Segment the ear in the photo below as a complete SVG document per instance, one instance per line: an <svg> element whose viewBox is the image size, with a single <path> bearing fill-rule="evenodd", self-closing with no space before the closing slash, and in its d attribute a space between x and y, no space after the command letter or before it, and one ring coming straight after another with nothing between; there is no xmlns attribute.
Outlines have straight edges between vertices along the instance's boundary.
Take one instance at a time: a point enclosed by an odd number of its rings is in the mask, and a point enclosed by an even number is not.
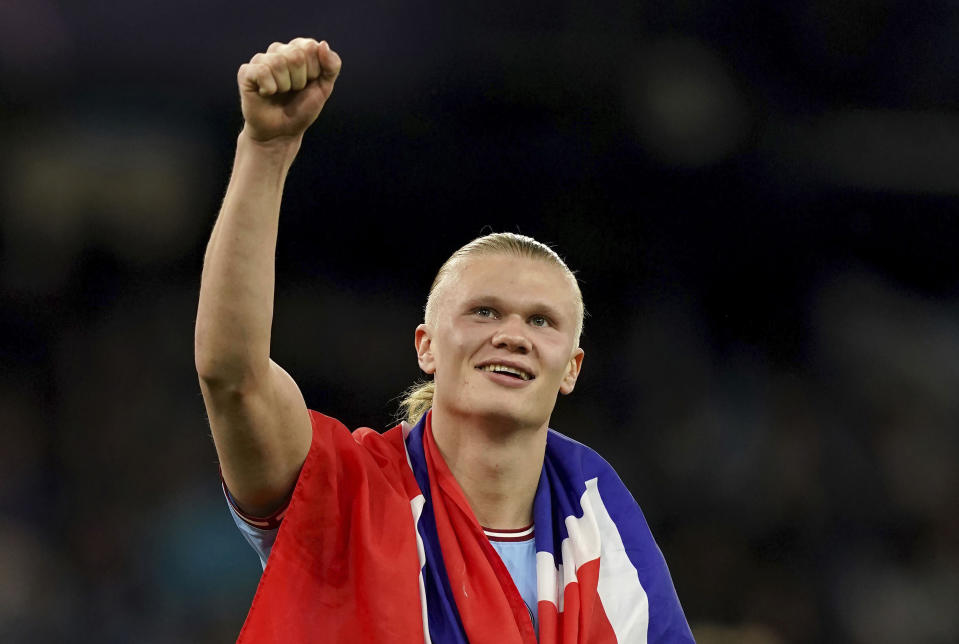
<svg viewBox="0 0 959 644"><path fill-rule="evenodd" d="M427 374L431 374L435 373L435 360L431 348L431 330L429 326L425 324L421 324L416 327L414 338L414 342L418 358L418 363L422 371Z"/></svg>
<svg viewBox="0 0 959 644"><path fill-rule="evenodd" d="M567 395L572 392L580 372L584 356L584 350L581 348L576 348L569 361L566 373L560 385L560 393Z"/></svg>

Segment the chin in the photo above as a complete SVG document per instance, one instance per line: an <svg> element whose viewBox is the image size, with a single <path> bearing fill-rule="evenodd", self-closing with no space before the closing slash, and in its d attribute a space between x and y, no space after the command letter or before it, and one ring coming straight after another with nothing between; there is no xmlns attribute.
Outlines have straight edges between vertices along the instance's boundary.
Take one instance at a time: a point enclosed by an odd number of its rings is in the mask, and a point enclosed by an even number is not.
<svg viewBox="0 0 959 644"><path fill-rule="evenodd" d="M532 409L527 405L515 404L520 401L503 401L500 405L493 401L485 401L472 407L469 413L475 416L482 417L490 421L501 425L506 429L513 429L532 426L537 428L549 422L549 414L540 410Z"/></svg>

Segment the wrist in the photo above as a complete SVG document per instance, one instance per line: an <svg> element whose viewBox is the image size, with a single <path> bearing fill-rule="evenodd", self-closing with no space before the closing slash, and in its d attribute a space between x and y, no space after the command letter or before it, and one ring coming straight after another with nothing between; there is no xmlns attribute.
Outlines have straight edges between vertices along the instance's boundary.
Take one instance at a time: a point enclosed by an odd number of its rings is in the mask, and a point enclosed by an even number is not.
<svg viewBox="0 0 959 644"><path fill-rule="evenodd" d="M237 149L260 155L264 155L276 161L287 165L291 164L299 150L302 142L302 134L295 136L279 136L264 140L255 138L245 125L238 136Z"/></svg>

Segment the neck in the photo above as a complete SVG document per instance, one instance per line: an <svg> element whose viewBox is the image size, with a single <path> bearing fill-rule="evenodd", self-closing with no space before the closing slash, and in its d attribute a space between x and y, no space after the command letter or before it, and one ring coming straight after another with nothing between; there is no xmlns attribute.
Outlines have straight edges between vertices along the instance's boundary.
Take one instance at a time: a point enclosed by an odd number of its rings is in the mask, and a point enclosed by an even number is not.
<svg viewBox="0 0 959 644"><path fill-rule="evenodd" d="M435 406L432 413L431 426L435 442L447 465L463 491L480 525L489 528L509 530L523 528L533 523L533 501L540 477L545 453L547 426L545 422L540 428L507 427L495 420L455 415Z"/></svg>

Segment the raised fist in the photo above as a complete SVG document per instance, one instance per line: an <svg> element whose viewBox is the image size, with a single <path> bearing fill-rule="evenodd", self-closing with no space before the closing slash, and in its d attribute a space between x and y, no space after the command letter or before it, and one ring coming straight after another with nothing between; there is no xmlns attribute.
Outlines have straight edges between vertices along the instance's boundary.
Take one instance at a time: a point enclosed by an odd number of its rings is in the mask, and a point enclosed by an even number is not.
<svg viewBox="0 0 959 644"><path fill-rule="evenodd" d="M244 131L251 138L260 141L299 137L316 119L330 95L341 67L341 60L325 40L320 42L309 38L297 38L285 44L277 42L270 45L266 53L258 53L247 63L240 66L237 77L243 114L245 121Z"/></svg>

